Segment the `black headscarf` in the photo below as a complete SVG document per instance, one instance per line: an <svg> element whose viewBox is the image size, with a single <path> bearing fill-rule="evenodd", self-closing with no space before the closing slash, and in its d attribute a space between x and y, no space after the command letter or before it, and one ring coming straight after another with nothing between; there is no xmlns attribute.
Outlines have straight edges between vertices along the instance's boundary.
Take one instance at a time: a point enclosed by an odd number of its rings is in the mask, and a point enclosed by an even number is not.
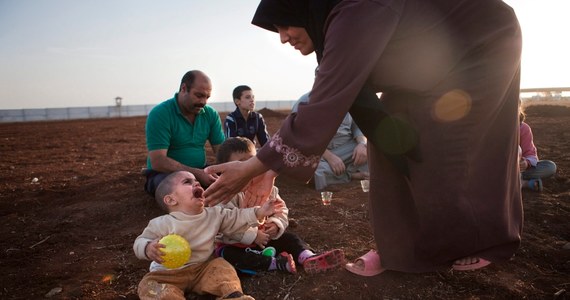
<svg viewBox="0 0 570 300"><path fill-rule="evenodd" d="M402 121L389 115L377 97L375 91L366 83L361 89L351 107L349 112L361 130L375 147L384 153L394 166L407 176L410 176L406 156L419 162L419 152L417 148L409 145L417 145L417 137L415 132ZM275 25L301 27L305 28L313 44L317 58L317 62L320 63L323 55L326 23L328 16L333 9L341 0L261 0L253 18L252 24L271 31L277 32ZM388 136L393 141L398 141L399 149L386 150L384 142Z"/></svg>
<svg viewBox="0 0 570 300"><path fill-rule="evenodd" d="M253 18L252 24L271 31L278 32L274 25L302 27L306 30L313 43L317 57L317 61L320 63L324 47L324 35L326 19L336 4L342 0L262 0L259 5Z"/></svg>

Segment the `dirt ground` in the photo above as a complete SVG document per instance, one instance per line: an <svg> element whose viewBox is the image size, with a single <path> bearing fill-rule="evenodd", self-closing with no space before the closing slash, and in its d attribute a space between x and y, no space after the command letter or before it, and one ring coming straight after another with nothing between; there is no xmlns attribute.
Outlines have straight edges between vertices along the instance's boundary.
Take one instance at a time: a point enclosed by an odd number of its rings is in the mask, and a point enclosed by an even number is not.
<svg viewBox="0 0 570 300"><path fill-rule="evenodd" d="M132 244L150 219L162 213L143 190L144 179L140 174L146 155L144 128L146 117L0 124L0 273L0 299L39 299L49 296L53 299L136 299L136 285L147 271L149 262L139 260L133 255ZM244 291L259 299L570 299L570 107L540 105L528 107L528 123L532 126L540 158L554 160L559 168L556 177L544 181L544 193L524 191L525 224L521 248L511 261L471 272L455 272L448 270L435 273L410 274L388 271L373 278L361 278L342 269L328 273L310 276L302 272L292 275L274 272L242 278ZM368 222L366 195L356 182L334 187L333 204L329 207L323 206L316 191L309 186L281 176L276 182L291 211L289 216L297 221L292 229L319 251L334 248L343 248L351 261L374 246ZM286 113L263 109L271 134L277 130Z"/></svg>

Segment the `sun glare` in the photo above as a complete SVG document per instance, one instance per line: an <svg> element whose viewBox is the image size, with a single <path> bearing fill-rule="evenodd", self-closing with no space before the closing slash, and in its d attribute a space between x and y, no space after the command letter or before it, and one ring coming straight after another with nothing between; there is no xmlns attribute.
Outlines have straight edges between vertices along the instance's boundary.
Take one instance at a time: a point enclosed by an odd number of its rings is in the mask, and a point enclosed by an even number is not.
<svg viewBox="0 0 570 300"><path fill-rule="evenodd" d="M570 61L567 54L570 49L570 41L567 37L570 26L567 14L570 9L570 1L562 0L530 1L528 0L504 1L513 6L520 22L523 35L522 70L521 88L557 87L569 87L568 74L570 67Z"/></svg>

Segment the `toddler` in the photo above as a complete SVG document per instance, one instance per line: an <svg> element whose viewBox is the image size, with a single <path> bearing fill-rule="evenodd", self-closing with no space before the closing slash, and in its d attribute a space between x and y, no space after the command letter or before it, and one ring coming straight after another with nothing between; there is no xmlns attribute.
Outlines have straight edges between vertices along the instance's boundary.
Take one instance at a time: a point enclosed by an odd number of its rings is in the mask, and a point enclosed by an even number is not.
<svg viewBox="0 0 570 300"><path fill-rule="evenodd" d="M185 292L194 292L198 294L209 294L219 297L218 299L235 299L250 300L254 298L243 294L240 281L234 268L223 259L212 256L216 234L220 232L226 236L241 240L248 227L261 225L265 217L281 212L284 204L281 200L268 201L261 206L244 209L225 209L221 207L204 207L203 189L192 173L184 171L179 171L170 174L159 184L155 194L155 198L159 206L169 213L151 220L141 235L136 238L133 248L136 256L140 259L151 260L150 270L139 283L138 294L141 299L185 299ZM159 249L165 246L159 243L160 238L170 234L177 234L185 238L189 243L192 251L190 259L181 267L176 269L168 269L162 265L162 251Z"/></svg>

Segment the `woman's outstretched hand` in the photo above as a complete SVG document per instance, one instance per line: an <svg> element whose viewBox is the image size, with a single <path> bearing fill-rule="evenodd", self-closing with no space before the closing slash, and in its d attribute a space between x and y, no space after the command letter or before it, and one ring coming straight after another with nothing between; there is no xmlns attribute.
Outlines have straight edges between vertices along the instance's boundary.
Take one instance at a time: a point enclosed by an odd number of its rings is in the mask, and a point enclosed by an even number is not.
<svg viewBox="0 0 570 300"><path fill-rule="evenodd" d="M204 171L209 174L220 174L219 178L212 184L208 187L204 193L206 199L205 206L213 206L219 203L228 203L234 195L243 190L246 185L255 177L265 172L268 169L255 157L253 157L248 160L243 162L239 161L234 161L222 164L207 167ZM263 184L263 181L255 180L251 184L253 189L257 185L262 188L268 184ZM252 193L250 189L250 196L245 196L252 201L251 197L258 192ZM265 199L267 198L271 190L270 189ZM263 194L265 192L259 192Z"/></svg>

